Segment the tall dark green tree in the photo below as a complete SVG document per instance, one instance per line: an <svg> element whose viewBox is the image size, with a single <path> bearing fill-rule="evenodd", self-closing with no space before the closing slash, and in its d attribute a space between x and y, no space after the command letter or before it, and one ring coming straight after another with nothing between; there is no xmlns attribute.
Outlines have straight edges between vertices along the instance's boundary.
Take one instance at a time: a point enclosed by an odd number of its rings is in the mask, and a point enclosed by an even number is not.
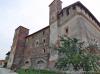
<svg viewBox="0 0 100 74"><path fill-rule="evenodd" d="M61 70L69 70L70 66L71 68L72 66L73 70L79 71L77 70L83 69L83 71L100 71L100 64L98 64L98 62L100 59L94 52L94 54L89 51L90 50L87 50L92 48L92 46L96 46L95 45L89 46L91 45L86 46L84 42L82 42L79 40L75 38L63 37L61 37L60 43L61 43L60 47L55 49L58 51L59 57L57 64L56 62L56 67Z"/></svg>

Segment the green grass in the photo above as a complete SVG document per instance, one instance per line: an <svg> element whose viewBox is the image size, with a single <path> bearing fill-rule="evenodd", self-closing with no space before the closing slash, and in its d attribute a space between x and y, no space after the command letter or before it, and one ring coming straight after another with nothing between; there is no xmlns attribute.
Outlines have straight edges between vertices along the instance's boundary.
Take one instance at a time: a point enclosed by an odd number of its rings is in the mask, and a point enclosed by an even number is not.
<svg viewBox="0 0 100 74"><path fill-rule="evenodd" d="M25 69L21 69L17 71L18 73L19 74L61 74L59 73L58 73L54 71L42 70L37 70L31 69L23 70Z"/></svg>

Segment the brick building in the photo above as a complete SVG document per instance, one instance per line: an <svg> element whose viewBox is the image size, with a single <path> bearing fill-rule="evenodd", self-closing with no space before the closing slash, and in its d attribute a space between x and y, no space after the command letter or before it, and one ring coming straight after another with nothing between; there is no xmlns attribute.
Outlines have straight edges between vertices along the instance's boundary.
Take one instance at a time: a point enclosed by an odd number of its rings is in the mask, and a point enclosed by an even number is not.
<svg viewBox="0 0 100 74"><path fill-rule="evenodd" d="M0 67L3 67L6 61L4 60L0 60Z"/></svg>
<svg viewBox="0 0 100 74"><path fill-rule="evenodd" d="M51 45L57 45L58 42L59 44L59 36L61 36L66 35L70 37L74 37L80 39L82 41L89 42L94 39L96 40L99 45L100 41L100 23L98 21L88 9L80 2L79 1L75 3L68 6L69 7L62 8L62 2L59 0L54 0L49 6L49 26L46 27L30 35L28 34L30 30L24 27L20 26L15 30L14 40L13 38L13 43L12 45L10 54L8 64L7 63L8 68L30 67L42 69L47 68L53 68L56 61L57 61L58 55L56 51L55 51L51 48L49 48L53 46Z"/></svg>

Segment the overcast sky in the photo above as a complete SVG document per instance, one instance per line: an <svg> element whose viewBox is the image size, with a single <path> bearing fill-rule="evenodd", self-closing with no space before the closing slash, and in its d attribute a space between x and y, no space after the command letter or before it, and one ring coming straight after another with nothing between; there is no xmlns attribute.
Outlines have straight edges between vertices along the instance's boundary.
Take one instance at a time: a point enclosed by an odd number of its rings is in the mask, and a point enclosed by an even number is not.
<svg viewBox="0 0 100 74"><path fill-rule="evenodd" d="M5 58L5 54L10 50L13 40L14 32L17 27L21 25L29 29L30 29L30 34L37 31L42 28L48 25L49 25L49 9L48 5L54 0L0 0L0 27L1 25L0 30L0 59L4 59ZM100 19L100 0L80 0L78 1L81 1L94 15L99 21ZM63 4L63 7L65 7L77 1L79 0L77 0L62 0Z"/></svg>

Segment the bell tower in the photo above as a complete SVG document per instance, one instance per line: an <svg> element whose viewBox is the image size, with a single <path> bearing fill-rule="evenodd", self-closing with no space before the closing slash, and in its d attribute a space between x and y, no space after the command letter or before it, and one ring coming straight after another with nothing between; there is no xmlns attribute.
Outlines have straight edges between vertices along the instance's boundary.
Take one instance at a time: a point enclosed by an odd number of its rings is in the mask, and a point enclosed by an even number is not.
<svg viewBox="0 0 100 74"><path fill-rule="evenodd" d="M57 20L57 15L62 9L62 1L60 0L54 0L49 6L49 25L50 25Z"/></svg>

